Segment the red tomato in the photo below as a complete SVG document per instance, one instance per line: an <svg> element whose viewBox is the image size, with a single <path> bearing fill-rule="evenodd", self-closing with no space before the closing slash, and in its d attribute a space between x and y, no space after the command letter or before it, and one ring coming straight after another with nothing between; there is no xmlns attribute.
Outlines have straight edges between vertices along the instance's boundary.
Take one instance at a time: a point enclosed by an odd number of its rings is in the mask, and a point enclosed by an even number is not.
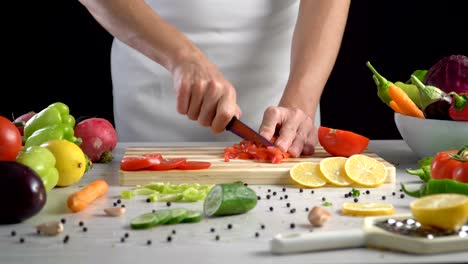
<svg viewBox="0 0 468 264"><path fill-rule="evenodd" d="M17 156L20 151L22 147L22 137L19 131L12 121L0 115L0 161L15 161Z"/></svg>
<svg viewBox="0 0 468 264"><path fill-rule="evenodd" d="M146 169L151 166L155 164L153 162L150 158L143 156L127 156L122 159L120 165L121 170L130 171L132 171Z"/></svg>
<svg viewBox="0 0 468 264"><path fill-rule="evenodd" d="M177 167L177 169L184 170L195 170L206 169L210 167L211 165L211 163L210 162L200 161L186 161Z"/></svg>
<svg viewBox="0 0 468 264"><path fill-rule="evenodd" d="M457 180L459 181L468 183L468 147L464 147L460 150L450 150L438 152L435 156L431 164L431 177L435 179L444 179L444 178Z"/></svg>
<svg viewBox="0 0 468 264"><path fill-rule="evenodd" d="M152 162L154 164L159 164L164 160L161 154L157 153L153 153L149 154L145 154L142 156L149 158Z"/></svg>
<svg viewBox="0 0 468 264"><path fill-rule="evenodd" d="M230 159L238 159L255 160L265 162L277 163L281 163L283 159L289 158L289 153L285 152L282 152L279 148L270 146L266 147L262 146L258 146L252 142L243 140L239 143L233 144L232 146L224 148L224 161L228 163Z"/></svg>
<svg viewBox="0 0 468 264"><path fill-rule="evenodd" d="M158 170L158 171L162 170L166 170L175 169L179 167L181 165L186 162L186 158L171 158L169 159L163 159L159 164L155 164L147 168L149 170Z"/></svg>
<svg viewBox="0 0 468 264"><path fill-rule="evenodd" d="M348 157L352 155L362 153L367 147L370 140L366 137L356 133L350 131L337 129L327 128L329 127L320 126L318 130L318 138L321 146L330 154L334 156L339 156Z"/></svg>

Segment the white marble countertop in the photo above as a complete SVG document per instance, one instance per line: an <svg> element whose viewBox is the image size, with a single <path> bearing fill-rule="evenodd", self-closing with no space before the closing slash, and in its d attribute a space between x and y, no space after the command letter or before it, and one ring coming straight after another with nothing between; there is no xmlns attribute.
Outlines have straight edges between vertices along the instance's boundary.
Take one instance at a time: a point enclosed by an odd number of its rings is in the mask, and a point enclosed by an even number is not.
<svg viewBox="0 0 468 264"><path fill-rule="evenodd" d="M104 215L103 208L111 206L119 197L120 191L129 188L119 186L118 175L119 162L127 146L202 145L212 145L220 143L131 143L118 143L114 153L114 162L107 164L94 164L93 168L85 175L78 185L64 188L55 188L50 192L46 205L39 214L20 224L0 226L0 263L170 263L326 263L434 263L467 262L468 252L431 255L415 255L386 250L357 248L284 255L273 255L269 249L269 242L276 233L291 231L290 224L295 223L294 232L321 232L331 230L357 229L361 226L363 218L340 215L339 210L343 202L353 200L343 195L352 188L320 188L311 193L311 189L304 189L301 193L298 186L286 186L286 192L282 191L283 186L250 185L262 198L254 209L246 214L219 218L205 218L200 223L159 226L148 230L133 230L129 228L129 222L134 216L160 208L168 208L163 202L146 203L143 196L123 201L127 209L127 213L121 217L113 218ZM405 168L416 168L417 158L402 140L380 140L370 142L369 149L397 166L397 184L385 184L377 188L358 188L361 192L359 201L383 201L382 196L386 197L385 202L392 203L398 213L408 213L411 197L401 198L399 182L415 180L414 176L404 173ZM103 178L109 183L110 188L107 194L97 200L82 212L72 214L66 207L65 202L68 195L95 178ZM305 207L321 206L323 197L334 204L326 208L334 215L323 227L313 228L308 222ZM66 219L65 232L55 237L47 237L36 235L35 225L44 221ZM194 203L174 203L170 206L202 210L202 202ZM268 189L278 194L270 199L265 199ZM81 220L86 228L86 233L79 224ZM280 200L285 194L289 195L287 200ZM67 234L69 238L67 243L62 242ZM296 213L290 213L291 208L296 208ZM127 232L128 238L120 242ZM19 242L20 238L25 238L24 244ZM13 230L17 233L14 237L10 235ZM275 209L271 213L269 209L271 205ZM168 235L172 238L171 242L167 242ZM367 190L371 192L367 195L363 193ZM147 240L151 240L151 245L147 245ZM212 227L216 232L209 232ZM215 240L216 234L221 239ZM232 225L231 229L227 228L228 224ZM285 205L290 202L290 208Z"/></svg>

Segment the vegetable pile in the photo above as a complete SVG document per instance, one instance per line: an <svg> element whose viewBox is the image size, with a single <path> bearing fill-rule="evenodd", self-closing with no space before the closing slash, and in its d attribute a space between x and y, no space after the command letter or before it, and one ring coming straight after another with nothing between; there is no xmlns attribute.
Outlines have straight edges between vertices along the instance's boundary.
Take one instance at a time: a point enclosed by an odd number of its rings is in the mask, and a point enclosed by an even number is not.
<svg viewBox="0 0 468 264"><path fill-rule="evenodd" d="M276 164L281 163L285 159L286 159L290 156L289 153L281 151L279 148L272 146L259 146L251 141L243 140L238 143L236 143L231 146L226 147L224 150L224 161L228 162L232 159L236 159L253 160L263 162L268 162Z"/></svg>
<svg viewBox="0 0 468 264"><path fill-rule="evenodd" d="M390 81L377 72L378 71L367 61L367 66L373 74L373 79L378 89L377 94L381 100L395 111L401 114L420 118L461 121L468 121L468 57L461 55L451 55L442 59L435 64L428 70L417 70L412 73L408 81L404 82L399 81L394 83Z"/></svg>

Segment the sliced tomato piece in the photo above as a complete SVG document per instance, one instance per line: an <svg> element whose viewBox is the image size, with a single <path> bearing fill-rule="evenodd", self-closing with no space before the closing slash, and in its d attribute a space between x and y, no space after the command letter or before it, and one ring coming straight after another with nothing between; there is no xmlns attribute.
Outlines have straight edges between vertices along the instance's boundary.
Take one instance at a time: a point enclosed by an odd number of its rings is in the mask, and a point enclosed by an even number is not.
<svg viewBox="0 0 468 264"><path fill-rule="evenodd" d="M336 129L320 126L318 130L318 138L321 146L330 154L334 156L339 156L348 157L352 155L361 153L365 150L369 143L369 138L351 131Z"/></svg>
<svg viewBox="0 0 468 264"><path fill-rule="evenodd" d="M167 159L163 159L159 164L155 164L149 167L148 166L148 170L158 170L156 171L165 170L175 169L177 168L181 165L186 162L187 159L185 158L171 158Z"/></svg>
<svg viewBox="0 0 468 264"><path fill-rule="evenodd" d="M144 156L127 156L122 159L120 163L120 168L121 170L130 171L145 169L153 165L153 161L149 158Z"/></svg>
<svg viewBox="0 0 468 264"><path fill-rule="evenodd" d="M212 166L210 162L200 161L186 161L177 167L177 169L184 170L197 170L206 169Z"/></svg>
<svg viewBox="0 0 468 264"><path fill-rule="evenodd" d="M161 154L157 153L152 153L148 154L144 154L145 157L149 158L152 162L154 164L159 164L164 160Z"/></svg>

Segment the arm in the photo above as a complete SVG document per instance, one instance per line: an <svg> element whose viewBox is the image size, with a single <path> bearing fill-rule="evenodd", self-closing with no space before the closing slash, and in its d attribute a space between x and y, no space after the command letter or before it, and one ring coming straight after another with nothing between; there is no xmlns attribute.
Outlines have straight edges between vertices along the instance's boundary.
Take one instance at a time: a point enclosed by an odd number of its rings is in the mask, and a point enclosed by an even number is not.
<svg viewBox="0 0 468 264"><path fill-rule="evenodd" d="M264 120L260 131L268 138L272 137L278 124L281 128L276 143L281 149L290 151L293 156L297 156L302 152L309 154L313 153L316 142L313 121L322 92L332 70L340 47L349 9L350 0L302 0L300 4L299 13L292 40L290 76L278 107L270 107L265 113Z"/></svg>
<svg viewBox="0 0 468 264"><path fill-rule="evenodd" d="M164 20L142 0L79 0L100 24L112 35L129 46L139 51L171 72L177 96L177 111L181 114L186 115L192 120L197 120L201 125L210 127L214 133L221 133L234 114L240 116L240 110L236 102L236 93L234 88L223 76L215 65L211 63L201 51L179 30Z"/></svg>

